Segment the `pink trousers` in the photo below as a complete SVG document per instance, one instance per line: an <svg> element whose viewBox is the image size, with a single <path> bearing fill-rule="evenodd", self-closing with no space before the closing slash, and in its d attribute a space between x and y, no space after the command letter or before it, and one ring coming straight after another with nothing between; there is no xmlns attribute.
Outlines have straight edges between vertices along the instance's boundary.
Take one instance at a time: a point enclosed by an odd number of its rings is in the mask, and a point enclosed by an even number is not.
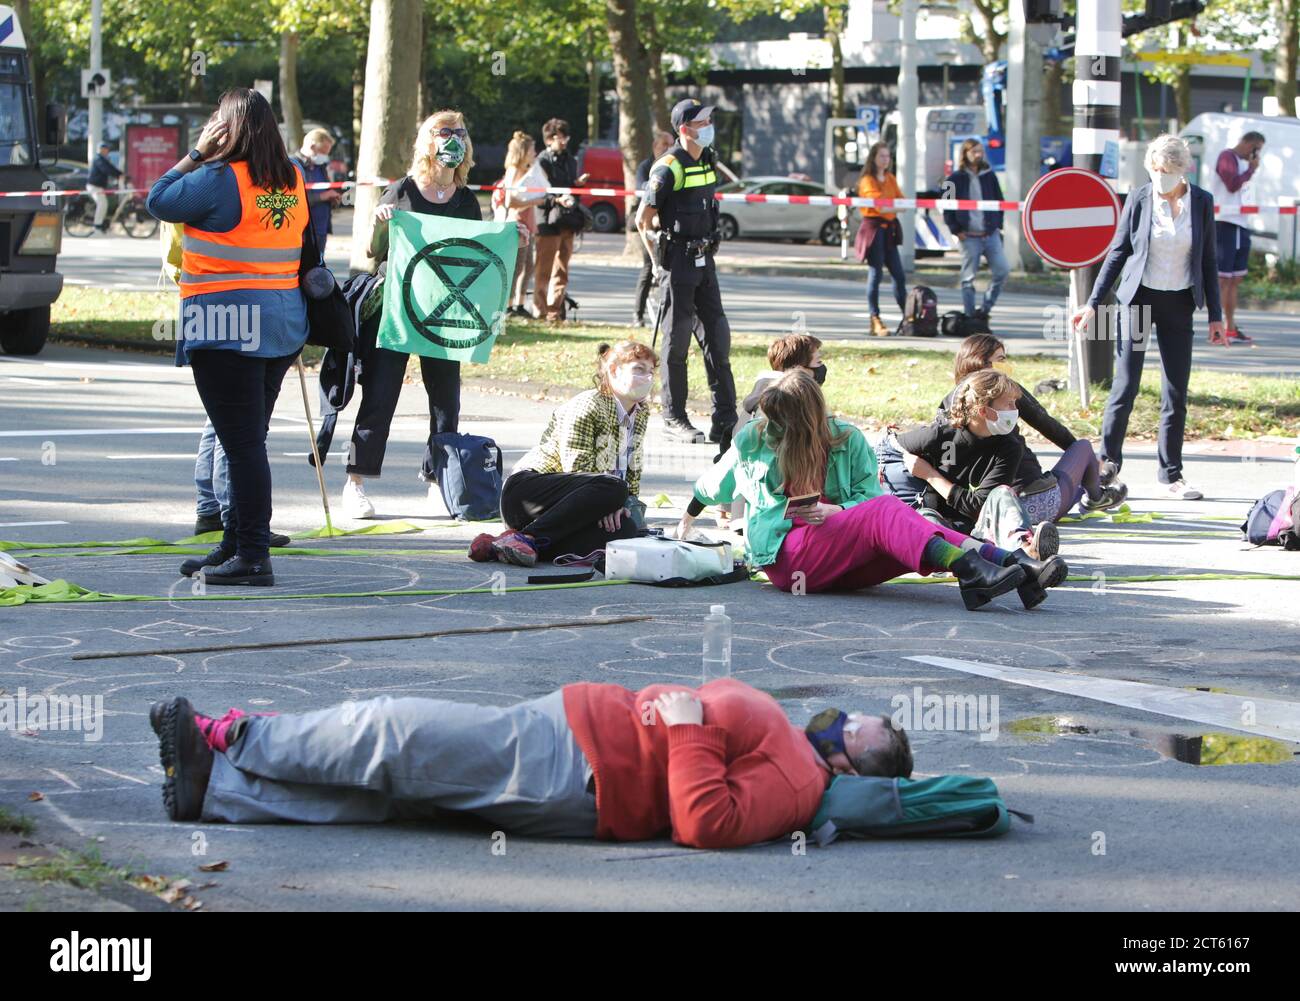
<svg viewBox="0 0 1300 1001"><path fill-rule="evenodd" d="M782 542L776 562L764 568L771 582L781 590L790 591L800 573L806 593L836 589L852 590L873 586L909 572L929 573L936 568L922 565L922 552L936 534L959 548L969 537L929 522L894 495L884 495L836 513L819 526L811 526L798 521Z"/></svg>

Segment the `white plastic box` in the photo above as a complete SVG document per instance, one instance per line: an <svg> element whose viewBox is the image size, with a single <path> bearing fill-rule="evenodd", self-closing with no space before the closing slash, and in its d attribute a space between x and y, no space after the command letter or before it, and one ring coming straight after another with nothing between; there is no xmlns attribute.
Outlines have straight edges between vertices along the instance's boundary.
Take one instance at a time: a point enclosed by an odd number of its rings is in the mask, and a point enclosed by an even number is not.
<svg viewBox="0 0 1300 1001"><path fill-rule="evenodd" d="M733 568L732 548L728 542L712 547L653 537L609 541L605 550L605 578L610 579L626 579L648 582L656 582L676 578L695 580L731 572Z"/></svg>

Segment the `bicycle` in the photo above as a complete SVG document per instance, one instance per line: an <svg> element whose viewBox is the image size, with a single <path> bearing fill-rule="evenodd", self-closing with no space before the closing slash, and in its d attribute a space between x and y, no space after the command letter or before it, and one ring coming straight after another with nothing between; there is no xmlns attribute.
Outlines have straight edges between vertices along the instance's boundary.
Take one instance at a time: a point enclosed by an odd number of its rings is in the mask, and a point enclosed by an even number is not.
<svg viewBox="0 0 1300 1001"><path fill-rule="evenodd" d="M148 212L144 197L138 193L124 194L120 192L105 191L105 196L116 199L117 205L107 219L107 229L118 223L131 238L146 239L154 237L158 233L159 221ZM67 235L75 237L89 237L94 230L95 204L93 197L88 193L82 193L70 199L65 211L64 228Z"/></svg>

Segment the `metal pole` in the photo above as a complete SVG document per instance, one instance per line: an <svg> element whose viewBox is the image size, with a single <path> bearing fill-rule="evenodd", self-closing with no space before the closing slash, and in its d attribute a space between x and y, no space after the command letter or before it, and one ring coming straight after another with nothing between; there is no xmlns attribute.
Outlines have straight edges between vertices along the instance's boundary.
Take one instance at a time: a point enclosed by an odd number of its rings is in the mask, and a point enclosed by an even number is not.
<svg viewBox="0 0 1300 1001"><path fill-rule="evenodd" d="M1120 82L1122 27L1120 0L1079 0L1075 54L1073 157L1074 166L1099 171L1107 143L1119 141L1121 86ZM1109 382L1113 374L1113 345L1099 337L1090 337L1086 343L1081 370L1070 374L1082 382ZM1075 273L1089 291L1101 266L1094 265ZM1094 329L1098 332L1111 330L1114 325L1098 322ZM1077 383L1071 389L1081 389Z"/></svg>
<svg viewBox="0 0 1300 1001"><path fill-rule="evenodd" d="M1007 96L1005 122L1005 198L1022 201L1043 170L1041 161L1043 46L1046 25L1031 25L1026 22L1023 3L1013 2L1009 6L1010 20L1007 47ZM1007 258L1012 267L1036 272L1043 270L1043 262L1023 238L1020 223L1018 219L1003 229Z"/></svg>
<svg viewBox="0 0 1300 1001"><path fill-rule="evenodd" d="M88 102L87 163L93 163L103 134L103 98L99 96L90 96ZM92 75L102 70L102 0L92 0L90 50L90 68Z"/></svg>
<svg viewBox="0 0 1300 1001"><path fill-rule="evenodd" d="M918 95L918 55L916 35L919 0L901 0L901 28L900 65L898 81L899 112L898 161L898 177L904 198L915 198L918 192L917 181L917 145L916 138ZM901 211L898 216L902 230L901 260L905 270L910 272L914 267L916 211Z"/></svg>
<svg viewBox="0 0 1300 1001"><path fill-rule="evenodd" d="M324 511L327 537L334 537L334 532L329 509L327 493L324 482L322 464L317 446L316 439L306 385L305 372L300 356L295 362L301 389L308 429L310 446L317 474L319 487Z"/></svg>

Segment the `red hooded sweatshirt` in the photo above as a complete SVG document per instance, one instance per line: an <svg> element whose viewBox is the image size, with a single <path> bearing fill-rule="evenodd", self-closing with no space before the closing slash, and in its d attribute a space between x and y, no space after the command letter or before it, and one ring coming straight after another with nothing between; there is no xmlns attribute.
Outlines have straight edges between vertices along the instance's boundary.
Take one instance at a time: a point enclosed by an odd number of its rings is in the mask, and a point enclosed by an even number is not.
<svg viewBox="0 0 1300 1001"><path fill-rule="evenodd" d="M598 818L597 837L612 840L648 840L670 831L675 842L698 848L730 848L768 841L805 828L815 815L830 777L802 730L792 724L774 698L735 679L721 679L692 691L703 704L703 725L664 725L652 705L657 696L684 686L658 683L636 692L611 684L579 683L563 688L567 720L595 773Z"/></svg>

